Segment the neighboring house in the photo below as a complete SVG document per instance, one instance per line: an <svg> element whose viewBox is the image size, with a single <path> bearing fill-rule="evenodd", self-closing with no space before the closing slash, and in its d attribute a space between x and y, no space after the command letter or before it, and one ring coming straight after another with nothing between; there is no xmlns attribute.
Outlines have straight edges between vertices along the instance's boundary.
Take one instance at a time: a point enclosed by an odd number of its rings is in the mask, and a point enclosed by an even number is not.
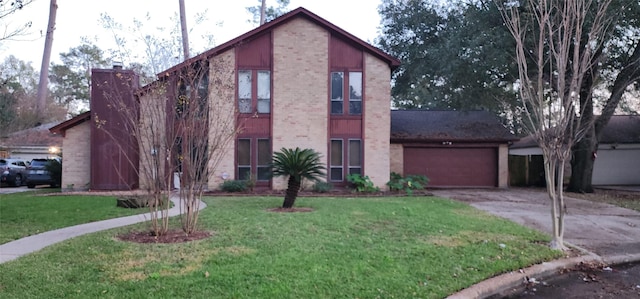
<svg viewBox="0 0 640 299"><path fill-rule="evenodd" d="M231 61L227 68L209 76L208 93L218 98L226 96L230 114L236 114L237 122L242 122L243 128L232 143L208 184L209 190L217 189L224 179L243 179L249 174L257 177L258 183L273 189L285 189L285 179L272 179L262 174L269 161L260 161L260 157L270 157L273 152L285 148L312 148L321 154L328 168L326 180L337 186L346 185L346 175L353 173L367 174L375 185L385 188L390 175L390 87L391 71L401 63L394 58L303 8L298 8L245 34L197 56L159 75L159 81L164 80L175 70L188 64L204 61L214 65L220 60ZM137 82L134 72L118 69L106 70L93 70L91 112L83 114L50 129L64 136L65 162L63 166L63 187L86 188L98 190L113 190L137 188L140 184L131 165L124 160L131 159L133 151L124 147L118 147L105 131L117 132L118 116L109 111L104 99L106 93L120 93L130 100L145 100L154 84L141 88L130 82ZM114 90L101 90L97 82L113 82ZM225 94L219 85L232 86L235 92ZM126 143L129 137L113 133ZM106 128L103 119L110 119Z"/></svg>
<svg viewBox="0 0 640 299"><path fill-rule="evenodd" d="M25 161L30 161L36 158L50 158L56 156L62 145L62 137L53 134L48 130L58 123L48 123L33 128L27 129L12 133L7 136L0 138L0 158L8 158L8 157L21 159Z"/></svg>
<svg viewBox="0 0 640 299"><path fill-rule="evenodd" d="M640 115L614 115L602 131L597 152L594 156L594 166L592 180L592 185L640 185ZM513 178L512 183L519 185L536 185L543 184L540 173L544 173L542 153L533 138L527 137L515 143L509 148L509 155L513 156L510 170Z"/></svg>
<svg viewBox="0 0 640 299"><path fill-rule="evenodd" d="M429 186L439 187L508 187L508 145L517 139L500 121L495 115L487 111L423 111L411 110L405 111L391 111L391 171L404 175L426 175L429 179Z"/></svg>

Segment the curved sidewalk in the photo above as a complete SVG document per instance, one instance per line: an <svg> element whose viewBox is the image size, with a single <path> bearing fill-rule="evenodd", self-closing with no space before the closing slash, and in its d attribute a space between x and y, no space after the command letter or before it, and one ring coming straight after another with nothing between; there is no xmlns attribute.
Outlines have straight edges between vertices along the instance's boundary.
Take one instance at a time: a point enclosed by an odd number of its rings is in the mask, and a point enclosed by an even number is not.
<svg viewBox="0 0 640 299"><path fill-rule="evenodd" d="M13 260L25 255L42 249L48 246L79 236L91 233L148 221L151 217L151 213L141 214L99 221L67 227L30 236L0 245L0 264ZM180 210L179 199L174 195L169 198L174 205L168 212L170 217L176 216L180 214ZM205 209L206 205L202 200L200 203L200 210Z"/></svg>

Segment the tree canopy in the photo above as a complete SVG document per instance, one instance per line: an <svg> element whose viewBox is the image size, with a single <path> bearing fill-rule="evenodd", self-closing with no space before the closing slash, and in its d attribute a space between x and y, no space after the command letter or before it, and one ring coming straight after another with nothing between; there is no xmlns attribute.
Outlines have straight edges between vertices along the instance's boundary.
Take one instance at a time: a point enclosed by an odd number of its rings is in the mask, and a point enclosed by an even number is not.
<svg viewBox="0 0 640 299"><path fill-rule="evenodd" d="M515 60L515 43L503 21L497 4L506 3L517 6L523 10L522 22L535 22L533 15L524 12L527 0L506 1L492 0L454 0L445 2L436 0L384 0L378 9L382 19L381 34L377 40L382 49L401 59L403 63L393 75L392 102L395 107L401 109L452 109L456 110L487 109L502 117L506 125L521 136L526 133L522 128L523 105L516 92L518 84L518 69ZM640 72L640 1L613 1L606 12L607 32L596 46L593 67L581 83L579 116L590 124L584 137L579 140L573 151L571 181L569 186L572 191L592 191L591 178L593 163L600 133L614 113L636 114L640 108L639 86ZM582 32L588 32L594 17L593 12L587 14ZM533 40L524 40L533 58L535 50ZM598 3L605 0L593 0Z"/></svg>
<svg viewBox="0 0 640 299"><path fill-rule="evenodd" d="M470 109L487 109L500 114L508 114L513 108L516 94L512 86L517 74L512 52L515 44L504 26L499 12L491 2L487 1L472 2L459 0L450 1L448 5L441 5L439 1L420 0L406 1L384 0L378 10L382 19L381 36L376 40L381 48L404 62L394 74L392 93L394 106L398 108L443 109L465 110Z"/></svg>
<svg viewBox="0 0 640 299"><path fill-rule="evenodd" d="M60 54L61 64L52 64L49 79L50 79L53 98L59 104L67 108L70 114L76 114L82 112L88 108L90 97L91 75L91 69L108 67L108 62L103 56L103 51L95 45L89 43L85 43L70 49L69 52Z"/></svg>

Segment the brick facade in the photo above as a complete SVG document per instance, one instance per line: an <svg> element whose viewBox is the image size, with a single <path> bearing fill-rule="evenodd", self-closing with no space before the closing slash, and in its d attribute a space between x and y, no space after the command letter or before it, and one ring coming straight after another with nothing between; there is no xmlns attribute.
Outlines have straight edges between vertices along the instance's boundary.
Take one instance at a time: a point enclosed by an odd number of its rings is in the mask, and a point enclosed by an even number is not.
<svg viewBox="0 0 640 299"><path fill-rule="evenodd" d="M275 29L273 33L273 81L272 132L272 147L274 152L283 148L311 148L320 153L325 162L328 156L328 82L329 77L328 68L328 46L329 34L325 29L303 18L297 18ZM287 188L285 178L273 178L273 189L279 190Z"/></svg>
<svg viewBox="0 0 640 299"><path fill-rule="evenodd" d="M389 65L369 54L365 53L365 74L364 131L364 171L374 184L382 189L386 190L390 175L390 150L389 146L390 140L390 83L391 75Z"/></svg>
<svg viewBox="0 0 640 299"><path fill-rule="evenodd" d="M402 144L390 144L390 172L394 172L401 175L404 175L404 148Z"/></svg>
<svg viewBox="0 0 640 299"><path fill-rule="evenodd" d="M91 156L90 143L91 121L85 121L76 126L67 130L63 142L64 160L62 164L63 170L62 183L61 188L66 191L75 190L86 190L90 188L90 166Z"/></svg>
<svg viewBox="0 0 640 299"><path fill-rule="evenodd" d="M226 52L214 57L210 61L209 100L210 105L209 144L210 148L221 148L218 152L213 154L208 168L211 173L209 179L207 188L210 190L217 190L223 182L224 178L233 179L235 171L235 131L236 126L235 119L236 106L235 93L236 87L235 82L235 57L232 49ZM226 82L223 84L216 84L216 82ZM224 111L220 114L218 111Z"/></svg>

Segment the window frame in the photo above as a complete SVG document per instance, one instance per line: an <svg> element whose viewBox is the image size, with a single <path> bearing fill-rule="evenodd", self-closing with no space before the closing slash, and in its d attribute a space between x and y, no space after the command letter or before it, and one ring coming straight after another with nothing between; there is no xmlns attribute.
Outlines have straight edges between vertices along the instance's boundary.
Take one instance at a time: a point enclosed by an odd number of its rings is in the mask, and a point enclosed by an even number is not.
<svg viewBox="0 0 640 299"><path fill-rule="evenodd" d="M271 175L270 166L272 154L272 145L270 137L242 136L236 139L236 148L235 167L236 171L235 175L235 179L240 180L244 180L253 179L257 182L265 184L271 181ZM242 140L247 140L248 144L249 164L240 164L240 156L239 154L240 144ZM266 149L268 150L267 161L261 161L265 163L260 165L260 142L267 140L267 145ZM259 173L260 169L268 169L268 178L260 178ZM240 170L243 168L248 169L249 177L245 178L241 177L241 173L246 173Z"/></svg>
<svg viewBox="0 0 640 299"><path fill-rule="evenodd" d="M345 149L344 142L344 138L330 138L329 163L329 173L328 178L330 182L345 182L344 167L345 161L344 157L345 157L344 151ZM336 140L340 142L340 164L335 166L333 163L334 155L333 144ZM340 169L341 179L334 179L333 174L333 169Z"/></svg>
<svg viewBox="0 0 640 299"><path fill-rule="evenodd" d="M328 181L335 183L346 183L348 175L354 173L353 170L358 170L357 173L363 175L364 163L364 148L362 139L356 137L352 138L348 137L341 138L341 137L330 138L328 169L329 167L328 177ZM339 165L334 165L333 162L334 156L333 143L339 141L341 144L340 154L341 164ZM351 146L354 141L358 142L359 149L358 150L359 160L357 165L352 165L352 158ZM341 179L334 179L333 170L336 169L340 169Z"/></svg>
<svg viewBox="0 0 640 299"><path fill-rule="evenodd" d="M364 72L360 69L332 69L329 73L329 111L331 116L359 116L363 115L364 97ZM351 99L351 94L350 90L352 77L350 75L360 73L360 99ZM334 82L333 77L335 73L342 73L342 78L341 95L340 100L334 100ZM359 112L355 113L352 113L352 103L359 103ZM341 112L334 112L334 103L341 103Z"/></svg>
<svg viewBox="0 0 640 299"><path fill-rule="evenodd" d="M273 78L271 69L257 68L255 69L238 69L236 79L236 107L239 114L246 115L262 114L266 115L271 113L271 109L273 94L272 96ZM240 76L245 73L249 73L249 80L250 88L248 94L249 98L245 97L241 98L240 88L243 81ZM261 98L260 89L260 73L264 74L264 73L268 74L268 85L267 89L268 93L268 98ZM246 113L242 108L241 101L249 100L249 108ZM267 102L267 111L264 110L260 111L259 106L260 108L259 102Z"/></svg>

